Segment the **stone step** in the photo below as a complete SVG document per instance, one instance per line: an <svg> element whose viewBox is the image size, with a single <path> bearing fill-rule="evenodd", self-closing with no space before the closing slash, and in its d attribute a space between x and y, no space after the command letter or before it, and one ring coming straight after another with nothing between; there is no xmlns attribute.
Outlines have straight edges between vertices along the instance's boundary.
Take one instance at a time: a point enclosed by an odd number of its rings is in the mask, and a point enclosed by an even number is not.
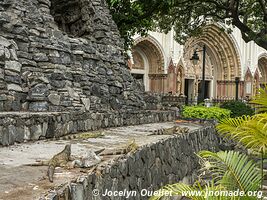
<svg viewBox="0 0 267 200"><path fill-rule="evenodd" d="M78 109L83 105L79 104L75 104L76 107L70 107L77 110L72 112L0 112L0 145L7 146L16 143L20 143L30 141L35 141L41 139L58 137L83 131L97 130L102 128L123 126L141 124L153 123L163 121L170 121L175 119L175 113L172 111L152 111L146 110L135 112L137 111L113 112L109 111L107 116L106 113L97 113L100 117L95 118L96 113L91 112L86 113L78 111Z"/></svg>
<svg viewBox="0 0 267 200"><path fill-rule="evenodd" d="M160 123L111 128L104 131L105 136L100 138L80 139L74 140L44 141L40 141L0 148L0 199L10 200L13 195L17 200L18 193L21 200L35 199L42 195L46 200L59 199L69 199L70 196L80 200L89 198L80 198L92 196L92 188L96 187L101 193L112 187L114 191L118 191L132 187L138 191L160 182L165 185L169 181L173 182L178 179L190 184L193 179L191 175L198 171L195 167L197 160L195 156L195 151L203 150L210 147L219 148L217 135L213 127L201 127L201 125L187 124L181 124L182 127L187 126L191 131L187 135L177 137L166 135L150 136L150 132L163 128L169 128L175 126L174 122ZM41 160L48 160L62 149L67 144L71 144L71 155L75 158L84 158L88 152L94 152L103 149L110 151L115 151L127 145L128 141L134 139L139 148L137 151L128 155L121 155L119 160L118 155L102 156L102 162L96 167L96 173L86 168L81 169L77 168L73 169L55 168L54 183L49 182L46 176L47 166L24 166L28 164L33 164ZM165 166L169 166L173 162L173 168L168 168L170 176L166 178ZM176 167L180 162L180 160L188 161L188 164L182 166L177 169ZM56 195L55 198L45 198L51 195ZM120 179L124 175L126 180ZM173 155L171 152L178 152ZM49 189L49 194L45 196L46 195Z"/></svg>

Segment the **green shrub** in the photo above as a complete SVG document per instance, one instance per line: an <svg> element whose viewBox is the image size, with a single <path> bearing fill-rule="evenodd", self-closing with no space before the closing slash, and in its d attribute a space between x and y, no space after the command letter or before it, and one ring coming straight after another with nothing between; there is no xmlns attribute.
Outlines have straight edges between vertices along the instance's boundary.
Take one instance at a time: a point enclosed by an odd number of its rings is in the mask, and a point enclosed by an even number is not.
<svg viewBox="0 0 267 200"><path fill-rule="evenodd" d="M225 118L229 118L230 116L231 111L229 110L217 107L212 107L196 106L185 106L182 113L182 116L186 118L190 118L207 119L215 119L220 120Z"/></svg>
<svg viewBox="0 0 267 200"><path fill-rule="evenodd" d="M230 110L231 110L231 117L237 117L245 115L250 115L250 116L254 114L254 110L248 105L243 102L239 101L229 101L231 102L226 102L220 105L222 106L219 107L224 108Z"/></svg>

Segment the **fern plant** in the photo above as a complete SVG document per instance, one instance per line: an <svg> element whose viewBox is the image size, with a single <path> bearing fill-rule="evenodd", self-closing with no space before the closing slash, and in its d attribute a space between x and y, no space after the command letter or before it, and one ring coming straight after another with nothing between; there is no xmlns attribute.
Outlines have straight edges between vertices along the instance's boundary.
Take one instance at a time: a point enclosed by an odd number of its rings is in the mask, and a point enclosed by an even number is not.
<svg viewBox="0 0 267 200"><path fill-rule="evenodd" d="M267 86L266 84L265 88L260 88L254 99L250 102L259 106L257 109L258 114L260 112L267 112Z"/></svg>

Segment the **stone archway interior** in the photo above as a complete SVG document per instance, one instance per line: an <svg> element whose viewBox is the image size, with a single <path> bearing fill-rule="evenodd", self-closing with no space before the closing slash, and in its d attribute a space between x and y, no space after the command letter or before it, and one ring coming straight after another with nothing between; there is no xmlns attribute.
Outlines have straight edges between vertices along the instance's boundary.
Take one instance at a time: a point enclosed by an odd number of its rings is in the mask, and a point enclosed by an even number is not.
<svg viewBox="0 0 267 200"><path fill-rule="evenodd" d="M235 94L235 77L241 77L241 67L239 55L236 47L234 42L230 36L226 33L221 30L217 25L212 24L205 27L202 34L198 37L189 39L185 46L185 55L184 55L187 68L187 71L191 69L191 73L195 72L198 76L200 74L199 70L201 69L202 63L195 69L194 70L190 60L195 49L198 48L200 51L204 44L205 44L207 48L206 61L206 80L210 80L214 82L210 88L213 97L220 98L226 97L230 97L234 98ZM202 53L199 53L199 56L202 62Z"/></svg>
<svg viewBox="0 0 267 200"><path fill-rule="evenodd" d="M145 38L141 38L141 39L136 41L136 43L133 48L133 59L137 61L141 60L140 59L140 54L135 53L136 48L137 49L143 53L146 57L148 61L149 69L149 74L160 74L164 72L164 62L162 53L155 43L150 39ZM136 65L134 63L133 68L138 68L138 66L134 66Z"/></svg>
<svg viewBox="0 0 267 200"><path fill-rule="evenodd" d="M261 76L260 79L260 84L263 85L267 84L267 57L263 57L259 59L258 64Z"/></svg>
<svg viewBox="0 0 267 200"><path fill-rule="evenodd" d="M151 38L149 37L145 37L147 38L140 38L135 41L135 44L132 50L132 53L134 62L132 70L132 74L143 74L145 87L147 91L160 92L164 92L164 79L166 78L164 74L164 57L162 52L160 48L156 42Z"/></svg>
<svg viewBox="0 0 267 200"><path fill-rule="evenodd" d="M133 51L132 54L134 63L133 68L135 69L139 69L144 70L145 68L144 58L142 56L138 51Z"/></svg>

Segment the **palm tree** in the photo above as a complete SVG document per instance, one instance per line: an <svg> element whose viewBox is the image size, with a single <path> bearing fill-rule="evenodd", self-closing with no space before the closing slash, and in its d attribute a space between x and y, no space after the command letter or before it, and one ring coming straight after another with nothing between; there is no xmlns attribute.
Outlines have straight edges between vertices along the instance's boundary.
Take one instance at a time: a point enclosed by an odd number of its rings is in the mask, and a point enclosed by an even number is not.
<svg viewBox="0 0 267 200"><path fill-rule="evenodd" d="M208 151L203 151L198 154L203 162L202 163L203 169L211 172L212 176L212 181L208 181L204 186L197 184L194 186L190 186L182 183L178 183L170 185L164 186L158 193L160 194L150 198L150 200L158 200L162 198L166 192L170 192L172 195L176 195L185 196L191 199L196 200L202 200L206 199L213 200L231 200L235 199L242 200L253 200L258 198L254 196L248 196L248 191L258 191L260 188L261 178L261 174L256 168L256 164L253 160L249 160L248 156L239 152L229 151L223 152L223 151L215 153ZM236 191L244 191L244 196L231 196L230 193Z"/></svg>

